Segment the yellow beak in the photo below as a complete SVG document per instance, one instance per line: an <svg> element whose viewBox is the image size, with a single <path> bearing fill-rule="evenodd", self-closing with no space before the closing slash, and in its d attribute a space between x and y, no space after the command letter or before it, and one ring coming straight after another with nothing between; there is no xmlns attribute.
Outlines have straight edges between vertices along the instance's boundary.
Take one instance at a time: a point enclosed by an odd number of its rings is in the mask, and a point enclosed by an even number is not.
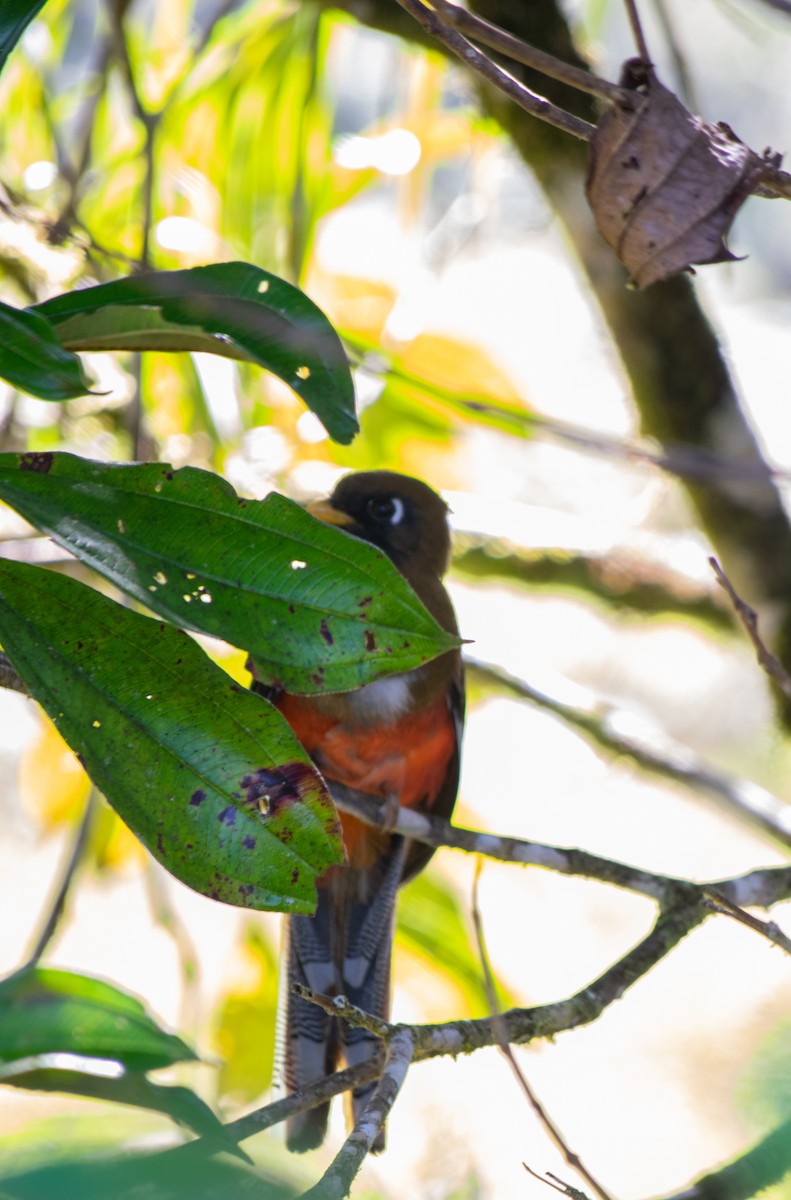
<svg viewBox="0 0 791 1200"><path fill-rule="evenodd" d="M349 526L354 523L352 518L347 514L334 507L328 499L310 502L306 506L307 511L316 518L327 524L343 527Z"/></svg>

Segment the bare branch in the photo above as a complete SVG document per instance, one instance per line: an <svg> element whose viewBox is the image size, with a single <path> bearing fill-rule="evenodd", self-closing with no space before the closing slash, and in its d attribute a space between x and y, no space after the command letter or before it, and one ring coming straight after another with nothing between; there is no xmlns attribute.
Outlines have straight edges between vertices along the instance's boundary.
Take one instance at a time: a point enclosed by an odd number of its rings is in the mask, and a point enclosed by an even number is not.
<svg viewBox="0 0 791 1200"><path fill-rule="evenodd" d="M498 66L463 36L440 19L438 12L417 0L396 0L400 5L432 36L448 50L505 94L523 109L539 119L583 140L589 140L595 128L589 123L566 112L532 91Z"/></svg>
<svg viewBox="0 0 791 1200"><path fill-rule="evenodd" d="M573 88L628 107L635 106L635 96L629 90L566 62L525 42L467 9L462 8L445 0L433 0L433 7L449 25L465 36L481 43L511 59L533 69L542 74L566 84Z"/></svg>
<svg viewBox="0 0 791 1200"><path fill-rule="evenodd" d="M631 29L640 58L647 64L651 64L651 59L650 55L637 8L636 0L624 0Z"/></svg>

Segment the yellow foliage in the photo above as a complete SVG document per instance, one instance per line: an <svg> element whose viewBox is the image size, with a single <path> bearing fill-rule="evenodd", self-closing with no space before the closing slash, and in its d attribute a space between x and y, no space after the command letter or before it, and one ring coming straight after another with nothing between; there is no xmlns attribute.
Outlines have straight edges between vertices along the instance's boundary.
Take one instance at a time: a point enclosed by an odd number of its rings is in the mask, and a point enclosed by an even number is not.
<svg viewBox="0 0 791 1200"><path fill-rule="evenodd" d="M269 939L251 922L247 926L234 963L232 989L217 1007L212 1039L217 1052L223 1061L219 1082L221 1093L248 1102L260 1095L271 1083L274 1059L274 1037L278 990L278 971L277 956Z"/></svg>
<svg viewBox="0 0 791 1200"><path fill-rule="evenodd" d="M72 751L65 743L52 722L42 715L39 735L23 756L19 768L19 788L23 805L47 831L64 823L78 820L84 809L91 786L89 778Z"/></svg>

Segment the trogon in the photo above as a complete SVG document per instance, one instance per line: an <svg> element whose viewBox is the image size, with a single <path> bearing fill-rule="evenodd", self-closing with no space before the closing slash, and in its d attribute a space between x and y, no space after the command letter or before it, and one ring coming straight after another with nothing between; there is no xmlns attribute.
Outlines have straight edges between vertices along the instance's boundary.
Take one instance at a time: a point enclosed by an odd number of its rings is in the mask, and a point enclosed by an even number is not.
<svg viewBox="0 0 791 1200"><path fill-rule="evenodd" d="M282 1084L289 1093L335 1070L340 1060L351 1066L381 1053L379 1040L366 1031L352 1028L290 992L295 980L324 995L344 994L355 1005L386 1020L389 1014L391 953L397 888L423 868L433 854L431 847L373 828L342 812L341 819L347 862L327 870L317 883L318 903L314 916L289 916L282 974L277 1054ZM279 707L325 779L330 790L353 789L399 805L449 818L457 796L464 711L464 680L460 653L455 649L415 669L378 680L350 692L304 696L273 689L254 681L252 686ZM436 492L415 478L387 471L372 471L343 476L328 499L307 505L312 514L383 550L443 628L457 634L456 616L442 580L449 563L451 543L446 504ZM289 1118L286 1137L290 1149L302 1151L317 1147L325 1138L329 1103ZM360 1087L351 1100L356 1119L374 1087ZM373 1149L384 1148L382 1132Z"/></svg>

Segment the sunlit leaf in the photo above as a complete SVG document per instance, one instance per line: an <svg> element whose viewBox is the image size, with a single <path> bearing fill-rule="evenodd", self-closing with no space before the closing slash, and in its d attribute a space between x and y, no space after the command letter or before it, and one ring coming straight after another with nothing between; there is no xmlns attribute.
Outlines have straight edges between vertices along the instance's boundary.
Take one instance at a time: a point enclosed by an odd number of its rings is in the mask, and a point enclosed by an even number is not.
<svg viewBox="0 0 791 1200"><path fill-rule="evenodd" d="M84 376L79 357L60 345L49 321L31 309L20 310L0 301L0 376L19 389L44 400L63 400L83 395L91 389Z"/></svg>
<svg viewBox="0 0 791 1200"><path fill-rule="evenodd" d="M428 613L388 558L375 548L317 520L299 506L274 492L262 502L239 499L225 480L193 467L175 471L163 464L120 466L91 462L66 454L24 455L0 454L0 496L30 521L148 607L184 627L220 637L251 652L261 678L301 693L350 690L383 676L416 667L459 644Z"/></svg>
<svg viewBox="0 0 791 1200"><path fill-rule="evenodd" d="M315 877L341 857L337 823L326 790L286 722L271 705L231 681L186 633L126 609L74 580L40 568L0 561L0 635L7 655L33 695L40 702L108 800L156 858L185 884L212 898L244 907L313 911Z"/></svg>
<svg viewBox="0 0 791 1200"><path fill-rule="evenodd" d="M161 271L138 275L55 297L34 308L53 325L62 344L72 350L141 350L202 351L257 363L288 384L317 415L333 439L347 444L357 432L352 381L343 345L324 314L304 293L278 277L246 263L228 263L179 271Z"/></svg>

